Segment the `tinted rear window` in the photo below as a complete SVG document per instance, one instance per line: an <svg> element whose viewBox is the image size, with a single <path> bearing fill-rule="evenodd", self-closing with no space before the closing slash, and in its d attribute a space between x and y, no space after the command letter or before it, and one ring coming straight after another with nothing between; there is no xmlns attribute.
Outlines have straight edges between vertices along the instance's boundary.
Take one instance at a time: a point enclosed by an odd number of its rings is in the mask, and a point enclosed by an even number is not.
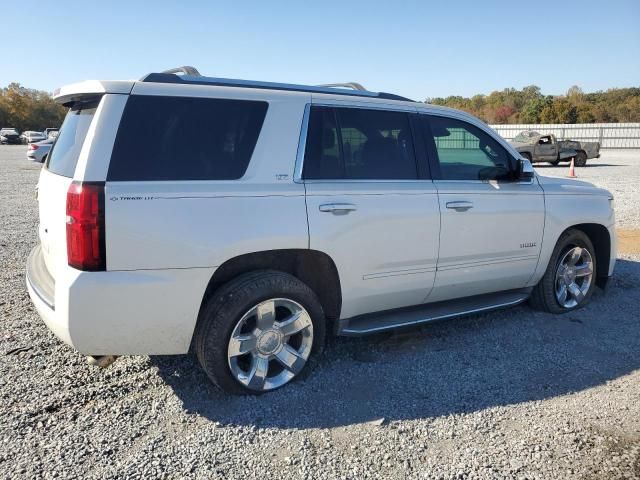
<svg viewBox="0 0 640 480"><path fill-rule="evenodd" d="M100 100L99 98L88 101L75 103L67 113L56 142L49 155L47 161L46 168L53 173L68 177L73 177L79 155L90 125L93 119Z"/></svg>
<svg viewBox="0 0 640 480"><path fill-rule="evenodd" d="M145 96L132 96L128 99L119 128L109 168L107 179L113 181L212 180L229 180L238 179L244 175L256 144L268 107L267 102L200 98Z"/></svg>
<svg viewBox="0 0 640 480"><path fill-rule="evenodd" d="M402 112L353 108L332 108L315 106L311 108L305 155L303 173L304 179L360 179L369 180L418 179L417 168L408 113Z"/></svg>

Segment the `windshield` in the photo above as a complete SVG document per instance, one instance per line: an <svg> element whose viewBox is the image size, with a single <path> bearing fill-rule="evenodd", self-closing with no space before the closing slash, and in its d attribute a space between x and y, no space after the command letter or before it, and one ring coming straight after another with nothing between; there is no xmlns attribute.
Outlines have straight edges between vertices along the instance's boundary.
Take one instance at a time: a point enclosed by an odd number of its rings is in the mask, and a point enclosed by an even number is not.
<svg viewBox="0 0 640 480"><path fill-rule="evenodd" d="M73 177L77 161L84 141L100 100L93 98L88 101L78 102L73 105L67 114L63 123L56 141L47 161L46 168L53 173L68 177Z"/></svg>

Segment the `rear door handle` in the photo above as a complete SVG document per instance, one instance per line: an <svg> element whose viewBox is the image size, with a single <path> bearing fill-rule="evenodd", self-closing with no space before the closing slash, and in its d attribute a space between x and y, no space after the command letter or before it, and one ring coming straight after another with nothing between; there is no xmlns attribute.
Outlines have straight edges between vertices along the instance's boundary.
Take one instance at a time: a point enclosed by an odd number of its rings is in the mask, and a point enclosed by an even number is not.
<svg viewBox="0 0 640 480"><path fill-rule="evenodd" d="M342 203L336 203L332 204L323 204L318 207L321 212L329 212L335 215L343 215L356 210L356 206L352 204Z"/></svg>
<svg viewBox="0 0 640 480"><path fill-rule="evenodd" d="M450 202L446 202L446 208L451 209L453 209L459 212L463 212L473 208L473 204L472 202L464 201L454 201Z"/></svg>

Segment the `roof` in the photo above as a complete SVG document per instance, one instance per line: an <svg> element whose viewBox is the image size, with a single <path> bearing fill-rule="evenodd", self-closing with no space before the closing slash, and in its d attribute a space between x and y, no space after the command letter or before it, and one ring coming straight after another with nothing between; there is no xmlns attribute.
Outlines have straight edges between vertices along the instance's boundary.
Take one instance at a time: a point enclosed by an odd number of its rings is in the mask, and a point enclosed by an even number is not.
<svg viewBox="0 0 640 480"><path fill-rule="evenodd" d="M512 141L519 143L536 143L541 136L543 136L542 134L536 131L532 130L525 130L516 135Z"/></svg>
<svg viewBox="0 0 640 480"><path fill-rule="evenodd" d="M140 79L141 82L168 83L237 87L306 92L313 93L324 93L329 94L379 98L388 100L409 101L413 100L398 95L384 92L375 92L364 89L361 84L354 82L319 85L305 85L271 82L212 77L203 76L193 67L185 66L157 73L150 73Z"/></svg>
<svg viewBox="0 0 640 480"><path fill-rule="evenodd" d="M203 85L247 88L329 94L408 102L415 102L410 99L390 93L369 91L356 82L321 85L304 85L213 77L202 76L195 68L186 66L165 71L147 74L137 82L133 80L121 81L110 81L90 80L64 86L55 90L53 96L57 103L66 104L88 94L94 94L98 95L106 93L129 94L136 83L156 83L190 85Z"/></svg>

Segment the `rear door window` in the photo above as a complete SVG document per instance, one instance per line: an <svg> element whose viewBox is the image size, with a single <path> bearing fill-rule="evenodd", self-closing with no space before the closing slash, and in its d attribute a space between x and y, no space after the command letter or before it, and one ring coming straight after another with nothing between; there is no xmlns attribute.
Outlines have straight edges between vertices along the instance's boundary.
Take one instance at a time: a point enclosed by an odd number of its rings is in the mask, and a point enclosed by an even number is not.
<svg viewBox="0 0 640 480"><path fill-rule="evenodd" d="M268 107L268 102L201 98L146 96L134 95L128 99L118 131L106 180L114 181L213 180L237 180L244 175L256 144Z"/></svg>
<svg viewBox="0 0 640 480"><path fill-rule="evenodd" d="M311 109L305 154L303 173L304 179L338 179L379 180L417 179L418 175L411 128L408 114L403 112L354 108L333 108L316 106Z"/></svg>
<svg viewBox="0 0 640 480"><path fill-rule="evenodd" d="M46 167L50 172L67 177L73 177L80 152L83 144L101 98L93 98L87 101L77 102L71 107L66 116L54 146L47 160Z"/></svg>

